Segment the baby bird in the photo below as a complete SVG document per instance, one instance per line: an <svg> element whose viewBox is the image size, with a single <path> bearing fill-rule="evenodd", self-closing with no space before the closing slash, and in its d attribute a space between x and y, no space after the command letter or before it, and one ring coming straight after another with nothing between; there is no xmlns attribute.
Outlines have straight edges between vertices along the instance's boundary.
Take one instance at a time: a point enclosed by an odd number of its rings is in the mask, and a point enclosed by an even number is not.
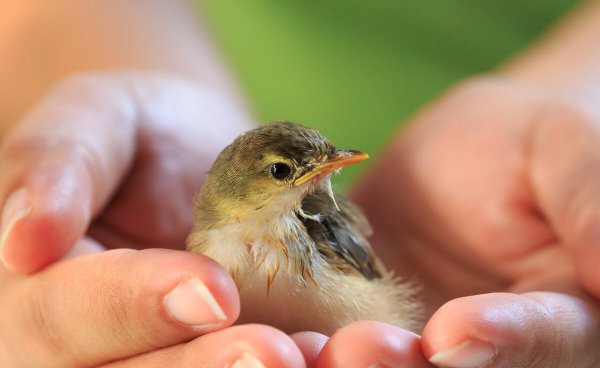
<svg viewBox="0 0 600 368"><path fill-rule="evenodd" d="M359 162L369 157L362 152L338 149L317 131L291 122L274 122L242 134L221 152L214 163L195 201L195 226L188 239L188 249L208 256L219 262L232 276L238 287L241 300L240 323L252 322L269 324L289 333L308 330L330 335L343 326L356 320L373 320L385 322L413 331L418 328L420 310L415 289L411 284L398 282L375 256L366 238L371 234L370 226L360 210L349 201L333 193L330 180L331 174L345 166Z"/></svg>

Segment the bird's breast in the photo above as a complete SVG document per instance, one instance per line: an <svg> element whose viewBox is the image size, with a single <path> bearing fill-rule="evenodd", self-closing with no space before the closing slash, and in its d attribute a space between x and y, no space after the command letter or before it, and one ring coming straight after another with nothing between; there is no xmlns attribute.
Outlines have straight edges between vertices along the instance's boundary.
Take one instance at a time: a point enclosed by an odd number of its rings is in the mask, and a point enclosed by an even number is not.
<svg viewBox="0 0 600 368"><path fill-rule="evenodd" d="M200 229L191 234L188 245L190 249L204 254L214 259L230 272L240 287L244 284L248 274L253 274L259 271L258 275L264 273L263 282L265 288L269 288L274 281L284 275L295 280L301 286L312 280L314 282L316 266L324 262L304 226L294 215L266 219L252 218L230 222L208 229Z"/></svg>
<svg viewBox="0 0 600 368"><path fill-rule="evenodd" d="M353 321L365 319L382 321L405 327L413 327L414 303L410 302L413 292L411 288L398 285L387 275L381 279L368 280L360 275L342 273L330 264L318 251L307 233L297 228L303 225L295 218L278 219L277 224L260 225L255 222L233 222L207 230L197 230L191 234L188 243L190 250L203 253L219 262L232 276L238 286L242 307L239 323L267 323L290 333L305 330L310 330L331 334L338 328ZM398 300L408 300L401 304Z"/></svg>

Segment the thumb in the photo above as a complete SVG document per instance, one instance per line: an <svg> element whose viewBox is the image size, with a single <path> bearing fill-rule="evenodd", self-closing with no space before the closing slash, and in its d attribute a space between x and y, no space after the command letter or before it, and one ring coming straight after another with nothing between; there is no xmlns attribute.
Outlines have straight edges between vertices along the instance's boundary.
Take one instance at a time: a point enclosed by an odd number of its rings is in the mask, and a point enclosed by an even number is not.
<svg viewBox="0 0 600 368"><path fill-rule="evenodd" d="M521 295L502 293L480 295L461 298L450 301L437 311L429 321L423 333L423 348L431 363L439 367L462 368L475 368L479 367L494 368L506 367L557 368L567 367L576 368L592 367L600 358L600 352L596 349L600 342L598 317L587 305L577 298L558 293L544 292L536 292Z"/></svg>

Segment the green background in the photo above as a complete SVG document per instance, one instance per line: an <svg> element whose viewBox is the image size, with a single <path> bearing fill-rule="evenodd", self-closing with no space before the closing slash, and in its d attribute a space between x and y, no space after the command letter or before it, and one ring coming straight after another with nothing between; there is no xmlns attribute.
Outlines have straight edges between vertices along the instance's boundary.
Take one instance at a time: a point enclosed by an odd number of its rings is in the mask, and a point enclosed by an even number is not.
<svg viewBox="0 0 600 368"><path fill-rule="evenodd" d="M275 0L205 0L198 3L198 9L224 54L260 121L289 120L317 128L341 148L358 149L375 156L382 143L411 113L455 82L467 76L488 71L533 40L575 3L571 0L522 1L512 0L480 0L448 1L438 0L382 1L334 0L323 1ZM345 187L363 165L344 170L344 175L336 178L337 187Z"/></svg>

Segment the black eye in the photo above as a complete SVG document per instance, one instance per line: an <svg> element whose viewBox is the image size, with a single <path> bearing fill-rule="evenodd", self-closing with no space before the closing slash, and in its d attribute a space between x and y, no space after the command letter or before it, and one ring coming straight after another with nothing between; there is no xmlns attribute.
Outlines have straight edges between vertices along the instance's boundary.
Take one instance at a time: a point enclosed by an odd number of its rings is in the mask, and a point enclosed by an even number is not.
<svg viewBox="0 0 600 368"><path fill-rule="evenodd" d="M275 163L270 166L270 172L271 174L275 179L282 180L286 178L290 175L291 171L291 169L287 164L281 163Z"/></svg>

